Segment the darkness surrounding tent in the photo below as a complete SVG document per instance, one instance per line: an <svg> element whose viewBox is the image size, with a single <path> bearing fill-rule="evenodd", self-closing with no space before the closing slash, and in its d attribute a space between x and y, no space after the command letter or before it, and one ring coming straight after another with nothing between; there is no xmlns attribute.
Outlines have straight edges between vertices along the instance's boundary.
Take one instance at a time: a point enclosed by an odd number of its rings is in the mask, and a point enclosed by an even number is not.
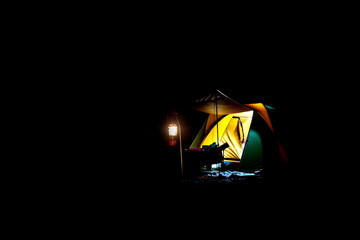
<svg viewBox="0 0 360 240"><path fill-rule="evenodd" d="M21 72L26 75L24 79L44 79L36 89L54 97L54 90L58 88L57 105L52 104L49 97L43 97L28 89L31 98L38 97L40 103L48 103L41 111L44 115L38 120L39 126L29 124L25 127L33 131L23 143L36 143L31 152L17 147L16 152L25 152L27 164L34 166L40 153L45 158L37 170L53 175L55 169L60 173L56 177L66 195L58 191L50 197L47 191L57 189L46 177L39 177L39 183L49 183L41 192L46 194L39 203L59 199L59 203L49 205L62 207L66 203L74 207L67 218L83 207L85 216L94 216L94 208L112 215L109 219L122 215L124 207L134 206L135 212L131 210L129 218L135 223L144 216L158 216L160 208L170 215L163 218L170 224L180 221L168 221L170 216L177 216L179 220L194 220L193 224L186 223L173 231L188 233L188 226L194 226L202 232L221 222L227 222L230 215L249 223L273 222L274 216L279 216L280 205L293 202L288 197L289 190L296 193L294 208L285 210L297 218L290 222L286 216L272 230L287 229L282 223L297 225L298 215L291 210L307 208L306 202L313 203L326 186L333 188L334 183L339 183L339 172L346 176L350 168L355 170L356 157L346 155L349 149L355 149L356 139L354 117L345 117L343 113L352 113L343 107L356 102L356 88L352 76L345 76L349 68L339 69L336 62L347 58L336 56L336 51L353 53L334 39L342 38L348 43L343 33L336 34L333 28L349 25L335 23L339 18L323 17L318 13L329 12L322 7L314 10L313 5L304 7L270 3L266 6L258 2L252 7L244 6L244 2L226 1L192 1L188 4L167 1L165 5L150 2L145 6L135 0L133 9L106 6L100 10L97 3L89 12L82 4L75 12L77 22L67 16L68 26L50 26L55 32L39 42L34 27L29 28L29 35L20 45L35 51L22 58L15 54L15 59L34 64L29 70L15 67L13 73ZM219 191L203 194L169 194L174 188L179 167L179 151L169 149L167 131L167 116L173 112L178 112L182 124L184 147L190 146L209 115L192 109L192 100L205 98L214 89L219 89L240 104L264 103L276 135L288 157L292 182L283 177L276 183L287 184L275 206L268 203L279 195L270 188L261 196L253 207L243 203L253 195L244 193L244 188L237 186L232 189L237 196ZM247 146L243 153L243 160L265 157L264 167L277 176L283 174L281 162L272 161L278 153L272 131L264 121L253 121L248 136ZM330 197L317 202L329 206L329 200L337 196L349 200L342 194L332 190ZM46 122L45 134L40 137L49 147L33 139ZM192 214L184 215L185 206L173 215L171 208L188 204ZM273 209L266 222L259 214L265 209ZM24 112L18 125L23 125L32 116ZM254 147L259 146L260 139L263 146L262 151L250 151ZM322 175L320 184L315 183L312 177ZM342 135L343 132L351 133L355 141ZM299 192L293 182L298 182L303 190ZM320 21L313 21L309 8ZM33 56L46 62L48 66L34 60ZM264 120L254 110L254 119ZM207 228L198 227L200 222L206 222ZM352 95L355 99L343 99L344 95ZM34 148L41 150L29 158ZM25 194L21 199L32 199L31 195ZM26 98L31 112L37 104L31 105ZM12 81L19 87L25 85L18 81ZM75 205L76 196L83 196ZM333 162L336 150L340 153ZM322 34L327 27L330 34ZM21 135L15 134L15 138L22 139ZM337 126L342 116L345 120ZM307 186L314 186L312 193ZM31 45L31 39L39 45ZM36 51L43 48L45 54ZM302 188L305 181L311 183ZM27 169L32 178L35 174ZM39 18L42 23L48 18ZM33 190L36 183L28 187ZM53 55L57 62L48 57ZM61 24L65 17L59 17ZM36 24L42 32L41 24ZM15 96L7 100L17 100ZM252 224L259 230L258 224ZM217 212L222 216L212 215Z"/></svg>

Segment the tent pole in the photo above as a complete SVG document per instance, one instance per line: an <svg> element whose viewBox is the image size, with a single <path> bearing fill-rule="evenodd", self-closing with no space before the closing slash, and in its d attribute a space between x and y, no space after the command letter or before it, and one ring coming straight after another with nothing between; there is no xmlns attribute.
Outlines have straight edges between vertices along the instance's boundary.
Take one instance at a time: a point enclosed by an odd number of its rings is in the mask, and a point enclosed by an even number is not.
<svg viewBox="0 0 360 240"><path fill-rule="evenodd" d="M216 123L217 129L217 147L219 147L219 136L218 121L218 110L217 95L217 90L215 96L216 113L216 121L217 125ZM219 178L220 176L222 164L221 162L221 165L219 169Z"/></svg>
<svg viewBox="0 0 360 240"><path fill-rule="evenodd" d="M217 143L219 147L219 139L218 124L218 108L217 99L217 95L215 96L216 110L216 119L217 125L216 123L217 127Z"/></svg>

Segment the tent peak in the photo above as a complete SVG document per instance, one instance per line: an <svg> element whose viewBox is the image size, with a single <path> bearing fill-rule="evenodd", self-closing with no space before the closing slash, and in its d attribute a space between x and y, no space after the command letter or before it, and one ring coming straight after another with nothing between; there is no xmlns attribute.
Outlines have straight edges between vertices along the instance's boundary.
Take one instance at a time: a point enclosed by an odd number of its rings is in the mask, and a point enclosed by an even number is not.
<svg viewBox="0 0 360 240"><path fill-rule="evenodd" d="M220 90L216 89L211 93L207 96L203 98L195 100L193 108L199 111L205 112L208 113L214 113L217 105L218 108L218 114L221 115L239 112L249 111L250 109L246 106L237 102L220 91Z"/></svg>

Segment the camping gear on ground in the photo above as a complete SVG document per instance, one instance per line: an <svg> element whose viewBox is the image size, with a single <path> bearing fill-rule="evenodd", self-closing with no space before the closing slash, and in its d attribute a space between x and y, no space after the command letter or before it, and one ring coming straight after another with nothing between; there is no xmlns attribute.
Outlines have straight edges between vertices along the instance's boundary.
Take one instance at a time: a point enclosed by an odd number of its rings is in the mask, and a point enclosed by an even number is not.
<svg viewBox="0 0 360 240"><path fill-rule="evenodd" d="M211 166L214 164L218 164L223 162L223 156L222 151L223 151L230 146L226 143L222 144L224 145L218 146L215 142L210 145L205 145L204 144L202 148L195 148L185 149L186 154L186 158L190 160L186 162L193 167L191 168L196 168L195 172L201 168L202 167L206 167L206 169L211 170Z"/></svg>

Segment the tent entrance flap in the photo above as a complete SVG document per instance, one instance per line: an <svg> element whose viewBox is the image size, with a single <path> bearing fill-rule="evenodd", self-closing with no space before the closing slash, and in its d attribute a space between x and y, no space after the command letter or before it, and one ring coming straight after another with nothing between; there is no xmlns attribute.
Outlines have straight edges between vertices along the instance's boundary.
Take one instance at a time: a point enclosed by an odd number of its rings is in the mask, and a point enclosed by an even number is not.
<svg viewBox="0 0 360 240"><path fill-rule="evenodd" d="M231 121L232 115L227 115L219 120L219 121L214 123L208 130L207 128L207 133L205 137L201 143L200 146L201 147L204 145L210 145L215 142L217 142L217 135L219 135L220 143L221 143L222 136L224 133L230 121Z"/></svg>
<svg viewBox="0 0 360 240"><path fill-rule="evenodd" d="M237 160L237 163L241 159L250 128L253 115L253 111L248 111L240 113L230 114L225 116L215 124L212 125L210 129L207 130L207 133L200 145L201 148L204 145L210 145L215 142L217 142L217 134L219 134L219 145L227 143L229 144L229 147L224 150L224 158L230 160ZM209 119L211 118L209 115Z"/></svg>

